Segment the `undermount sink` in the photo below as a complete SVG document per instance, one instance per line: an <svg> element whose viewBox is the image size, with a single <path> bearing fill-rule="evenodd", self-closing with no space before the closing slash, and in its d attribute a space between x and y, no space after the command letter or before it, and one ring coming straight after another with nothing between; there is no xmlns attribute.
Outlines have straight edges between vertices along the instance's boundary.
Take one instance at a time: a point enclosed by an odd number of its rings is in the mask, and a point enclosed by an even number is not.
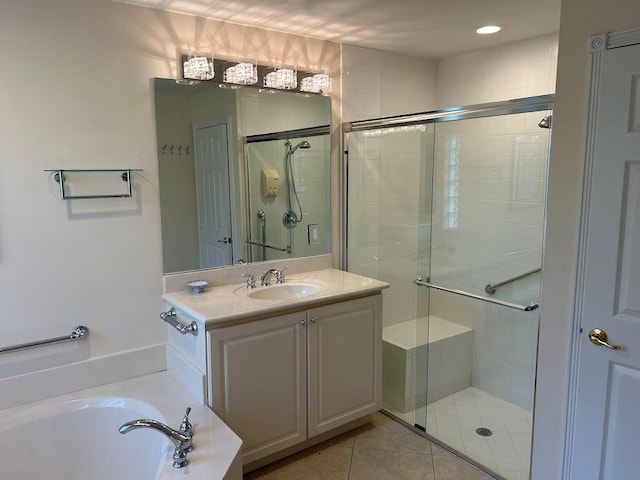
<svg viewBox="0 0 640 480"><path fill-rule="evenodd" d="M319 285L308 283L296 283L294 284L279 284L266 287L262 287L256 290L250 291L244 290L244 294L249 298L259 300L276 300L302 298L312 295L320 291L321 287Z"/></svg>

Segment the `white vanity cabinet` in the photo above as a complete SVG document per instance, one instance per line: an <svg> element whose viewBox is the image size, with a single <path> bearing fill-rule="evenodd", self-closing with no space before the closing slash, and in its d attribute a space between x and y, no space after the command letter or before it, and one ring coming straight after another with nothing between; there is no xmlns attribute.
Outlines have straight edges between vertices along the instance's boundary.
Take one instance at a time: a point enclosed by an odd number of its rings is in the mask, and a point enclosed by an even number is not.
<svg viewBox="0 0 640 480"><path fill-rule="evenodd" d="M368 296L207 331L209 406L243 439L243 464L253 462L370 414L381 408L382 313L382 294Z"/></svg>

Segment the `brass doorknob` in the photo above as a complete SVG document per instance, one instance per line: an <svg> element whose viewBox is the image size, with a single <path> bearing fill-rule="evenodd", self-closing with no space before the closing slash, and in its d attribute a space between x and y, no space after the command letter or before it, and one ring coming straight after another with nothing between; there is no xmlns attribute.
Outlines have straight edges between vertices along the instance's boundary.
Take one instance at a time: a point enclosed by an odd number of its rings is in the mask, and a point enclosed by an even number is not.
<svg viewBox="0 0 640 480"><path fill-rule="evenodd" d="M594 344L598 346L603 346L613 350L620 350L623 348L619 345L615 345L608 343L608 336L606 332L598 328L593 328L589 333L589 340Z"/></svg>

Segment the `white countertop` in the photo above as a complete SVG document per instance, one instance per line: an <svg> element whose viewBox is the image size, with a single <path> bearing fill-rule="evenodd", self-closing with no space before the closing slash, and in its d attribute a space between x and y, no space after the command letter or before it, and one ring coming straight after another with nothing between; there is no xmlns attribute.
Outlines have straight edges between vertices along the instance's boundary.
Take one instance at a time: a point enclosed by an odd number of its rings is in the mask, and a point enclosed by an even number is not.
<svg viewBox="0 0 640 480"><path fill-rule="evenodd" d="M246 296L247 293L278 287L274 284L268 287L258 287L252 290L247 289L245 283L208 287L204 293L194 295L189 291L166 293L162 298L169 304L209 328L224 327L236 321L245 321L253 316L261 316L296 309L302 309L354 297L376 293L389 286L387 283L340 270L330 268L289 275L286 276L285 284L310 283L320 287L318 292L302 297L271 300L253 299Z"/></svg>

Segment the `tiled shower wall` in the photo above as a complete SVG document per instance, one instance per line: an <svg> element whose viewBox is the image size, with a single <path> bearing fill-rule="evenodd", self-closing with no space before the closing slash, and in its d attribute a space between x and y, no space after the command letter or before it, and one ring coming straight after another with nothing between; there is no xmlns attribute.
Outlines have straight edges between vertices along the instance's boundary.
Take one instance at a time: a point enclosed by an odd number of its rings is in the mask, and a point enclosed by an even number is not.
<svg viewBox="0 0 640 480"><path fill-rule="evenodd" d="M432 231L431 282L483 295L486 284L499 282L541 266L549 132L536 125L546 112L535 112L508 116L452 122L436 125L436 139ZM431 292L430 313L468 326L474 330L473 372L472 385L512 403L532 409L538 319L534 313L525 313L442 292ZM539 274L500 288L494 297L524 305L539 299Z"/></svg>
<svg viewBox="0 0 640 480"><path fill-rule="evenodd" d="M354 134L349 146L349 203L348 262L350 271L383 279L394 286L384 291L383 318L385 326L416 318L416 292L412 282L417 273L418 239L428 233L427 217L430 207L430 186L433 128L428 126L429 130L368 135ZM432 61L365 48L342 45L342 71L343 75L342 106L343 121L352 121L436 109L437 64Z"/></svg>
<svg viewBox="0 0 640 480"><path fill-rule="evenodd" d="M384 291L383 314L384 327L416 318L417 293L412 281L418 273L420 249L429 233L429 224L431 193L433 126L428 126L422 130L394 133L353 133L349 148L349 202L348 253L349 271L382 279L394 287Z"/></svg>
<svg viewBox="0 0 640 480"><path fill-rule="evenodd" d="M537 128L538 115L516 125L505 117L493 120L488 127L454 122L438 130L436 145L434 224L434 271L447 277L447 284L459 288L476 288L539 265L544 209L543 196L546 180L546 132ZM428 244L427 216L430 210L428 179L414 174L424 160L428 143L418 147L420 132L362 141L350 155L350 202L349 269L390 281L393 287L385 293L384 322L388 325L416 316L416 289L410 281L428 265L423 261L418 272L417 261L426 256L417 246ZM366 92L367 84L349 80L350 66L363 64L354 61L352 49L343 46L343 119L351 120L502 100L554 92L557 54L557 35L547 36L431 62L417 59L411 82L397 82L381 96L390 99L397 98L402 111L382 111L376 116L378 98ZM474 385L518 405L531 408L538 319L534 316L435 291L431 296L431 314L474 328ZM463 227L444 229L445 170L454 137L464 161L459 176L458 220L464 218ZM537 289L534 278L509 292L519 301ZM390 168L400 176L406 176L404 184L389 189L385 184ZM358 48L353 50L365 60L376 52ZM402 217L411 210L403 200L418 202L413 216ZM507 236L514 238L501 247L493 240ZM402 156L399 144L407 145L407 156ZM385 72L388 63L381 61L378 69ZM435 69L437 80L425 74ZM363 84L364 92L351 92ZM422 84L414 84L416 78L422 78ZM405 102L414 95L415 103ZM363 162L356 166L358 155ZM488 164L483 158L492 157Z"/></svg>

